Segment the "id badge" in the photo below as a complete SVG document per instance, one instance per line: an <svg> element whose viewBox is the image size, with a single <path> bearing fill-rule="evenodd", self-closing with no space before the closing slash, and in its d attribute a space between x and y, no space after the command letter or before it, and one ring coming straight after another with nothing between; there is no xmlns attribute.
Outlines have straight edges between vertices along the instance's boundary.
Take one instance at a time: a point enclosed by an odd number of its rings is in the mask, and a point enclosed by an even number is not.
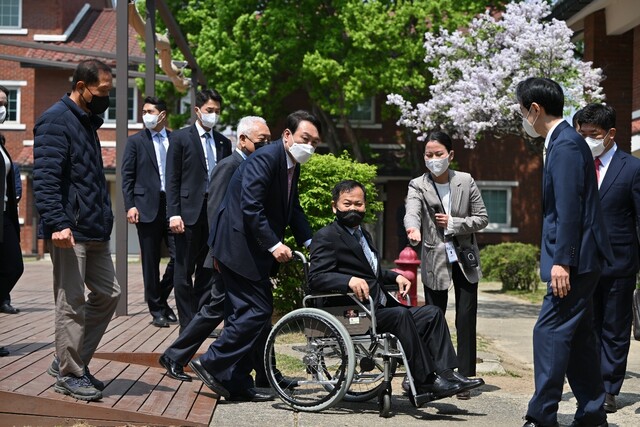
<svg viewBox="0 0 640 427"><path fill-rule="evenodd" d="M447 254L448 260L451 264L458 261L458 257L456 252L455 247L452 241L447 241L449 242L445 242L445 249Z"/></svg>

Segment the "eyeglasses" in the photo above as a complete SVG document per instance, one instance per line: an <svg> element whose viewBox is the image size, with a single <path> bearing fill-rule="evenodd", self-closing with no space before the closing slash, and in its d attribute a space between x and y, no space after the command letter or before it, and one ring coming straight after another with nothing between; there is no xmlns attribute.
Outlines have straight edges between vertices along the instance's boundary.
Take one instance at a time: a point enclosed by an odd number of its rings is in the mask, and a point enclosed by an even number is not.
<svg viewBox="0 0 640 427"><path fill-rule="evenodd" d="M270 140L266 138L262 139L262 138L255 141L252 140L248 135L244 135L246 139L247 139L255 145L257 144L260 145L267 145L271 143L271 141Z"/></svg>

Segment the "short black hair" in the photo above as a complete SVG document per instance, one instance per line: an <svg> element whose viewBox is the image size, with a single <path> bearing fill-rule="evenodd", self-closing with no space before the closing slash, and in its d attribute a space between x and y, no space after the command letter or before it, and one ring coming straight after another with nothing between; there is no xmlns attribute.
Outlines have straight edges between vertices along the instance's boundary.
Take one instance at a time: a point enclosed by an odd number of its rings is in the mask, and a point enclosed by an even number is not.
<svg viewBox="0 0 640 427"><path fill-rule="evenodd" d="M353 180L343 180L335 185L332 191L332 199L335 204L339 199L341 194L352 191L353 189L358 187L361 188L364 194L364 200L366 203L366 190L364 186L360 182Z"/></svg>
<svg viewBox="0 0 640 427"><path fill-rule="evenodd" d="M75 90L77 83L81 81L88 85L100 82L99 81L99 75L100 71L112 74L112 69L108 65L101 61L96 59L88 59L80 62L74 72L72 80L72 91Z"/></svg>
<svg viewBox="0 0 640 427"><path fill-rule="evenodd" d="M223 100L221 95L214 89L204 89L197 92L195 98L195 103L198 108L202 107L206 103L211 100L219 102L221 108L222 108Z"/></svg>
<svg viewBox="0 0 640 427"><path fill-rule="evenodd" d="M516 96L518 101L528 110L531 108L531 104L534 102L544 108L546 113L554 117L562 117L564 106L564 94L562 89L558 83L550 79L546 78L531 77L518 83L516 89Z"/></svg>
<svg viewBox="0 0 640 427"><path fill-rule="evenodd" d="M452 150L453 146L452 140L448 134L442 131L432 131L428 136L426 140L425 145L430 141L436 141L442 144L447 150L449 152Z"/></svg>
<svg viewBox="0 0 640 427"><path fill-rule="evenodd" d="M577 129L577 128L580 124L580 115L582 111L583 110L577 110L574 114L572 120L573 127Z"/></svg>
<svg viewBox="0 0 640 427"><path fill-rule="evenodd" d="M144 103L142 104L151 104L155 106L160 112L166 111L167 110L167 106L165 101L159 98L149 96L144 99Z"/></svg>
<svg viewBox="0 0 640 427"><path fill-rule="evenodd" d="M7 97L9 96L9 90L4 86L0 85L0 92L4 92Z"/></svg>
<svg viewBox="0 0 640 427"><path fill-rule="evenodd" d="M616 119L616 112L614 108L608 105L599 103L590 103L581 110L577 122L581 126L584 124L591 124L600 127L604 130L607 131L615 127Z"/></svg>
<svg viewBox="0 0 640 427"><path fill-rule="evenodd" d="M287 127L285 128L290 130L292 134L296 132L299 125L301 121L307 121L313 124L318 131L318 135L322 135L322 127L320 121L312 114L305 110L299 110L290 114L286 119L285 125Z"/></svg>

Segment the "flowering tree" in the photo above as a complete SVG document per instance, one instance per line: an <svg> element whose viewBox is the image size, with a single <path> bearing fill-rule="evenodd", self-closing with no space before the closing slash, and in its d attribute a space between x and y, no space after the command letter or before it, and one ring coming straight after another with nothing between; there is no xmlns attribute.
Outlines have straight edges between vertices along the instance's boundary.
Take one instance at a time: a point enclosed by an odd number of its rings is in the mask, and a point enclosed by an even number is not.
<svg viewBox="0 0 640 427"><path fill-rule="evenodd" d="M602 70L592 68L590 63L574 58L575 45L571 42L572 30L562 21L545 19L550 13L550 5L544 0L526 0L508 4L500 19L495 19L489 11L473 20L468 29L449 32L443 28L438 35L425 33L426 62L434 81L430 87L431 99L414 106L397 93L388 95L387 104L398 106L402 115L397 123L412 129L422 141L431 129L447 130L456 138L463 139L466 148L473 148L484 132L499 136L509 134L523 135L520 113L515 95L515 87L519 81L533 76L552 78L563 87L565 94L565 109L567 113L587 103L604 99L600 85Z"/></svg>

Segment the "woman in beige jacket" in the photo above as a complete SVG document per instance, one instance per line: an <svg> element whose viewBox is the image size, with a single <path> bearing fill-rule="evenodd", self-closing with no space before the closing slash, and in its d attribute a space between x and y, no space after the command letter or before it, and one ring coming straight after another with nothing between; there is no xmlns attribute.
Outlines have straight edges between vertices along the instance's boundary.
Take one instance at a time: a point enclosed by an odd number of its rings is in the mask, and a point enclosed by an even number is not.
<svg viewBox="0 0 640 427"><path fill-rule="evenodd" d="M488 225L487 212L479 190L470 174L448 169L453 158L452 141L446 133L437 131L430 134L425 145L425 162L428 172L414 179L409 183L404 224L410 242L415 245L422 241L421 274L427 304L435 305L446 311L449 289L452 283L455 291L458 369L461 374L468 376L476 376L476 341L477 285L481 275L478 246L474 234ZM457 396L462 399L469 399L469 393Z"/></svg>

